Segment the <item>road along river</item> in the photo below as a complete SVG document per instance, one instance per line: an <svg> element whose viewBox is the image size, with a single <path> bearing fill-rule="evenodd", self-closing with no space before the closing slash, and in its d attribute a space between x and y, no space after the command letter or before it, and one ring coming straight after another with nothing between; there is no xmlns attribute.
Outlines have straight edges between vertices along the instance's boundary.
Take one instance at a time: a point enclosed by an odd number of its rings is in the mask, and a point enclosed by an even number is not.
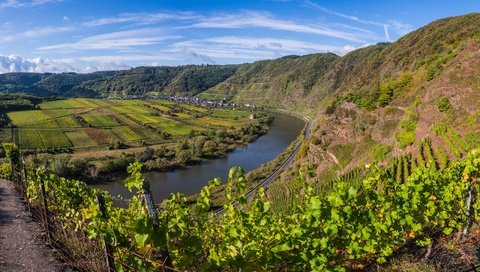
<svg viewBox="0 0 480 272"><path fill-rule="evenodd" d="M275 118L268 133L262 136L255 141L237 149L229 153L224 157L204 162L200 164L186 167L178 169L160 172L151 172L143 174L150 182L152 191L155 202L159 203L168 197L171 193L180 192L186 195L198 193L202 187L206 185L208 181L216 177L220 177L224 182L227 178L230 167L241 166L248 172L273 159L284 151L296 138L305 126L305 120L285 114L279 113L272 113ZM125 188L122 181L113 181L97 185L94 187L103 189L109 192L114 196L120 195L124 198L128 198L131 194Z"/></svg>

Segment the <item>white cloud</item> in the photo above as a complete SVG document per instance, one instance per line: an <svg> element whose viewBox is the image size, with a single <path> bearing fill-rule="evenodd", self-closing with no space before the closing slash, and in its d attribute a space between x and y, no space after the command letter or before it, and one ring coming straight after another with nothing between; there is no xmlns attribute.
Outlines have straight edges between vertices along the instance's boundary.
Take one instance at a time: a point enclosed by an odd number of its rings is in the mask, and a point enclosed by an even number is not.
<svg viewBox="0 0 480 272"><path fill-rule="evenodd" d="M29 39L56 34L67 32L75 31L76 29L77 28L68 26L64 27L56 27L48 26L46 27L37 27L27 30L20 32L17 34L8 34L1 36L0 37L0 42L10 42L15 41L21 39Z"/></svg>
<svg viewBox="0 0 480 272"><path fill-rule="evenodd" d="M391 41L391 37L389 31L391 28L400 36L404 35L413 30L413 25L403 23L397 20L390 20L386 23L376 21L366 20L359 18L360 17L345 14L326 8L310 0L306 0L303 5L326 13L332 15L357 22L363 24L377 26L382 27L384 32L385 37L387 41Z"/></svg>
<svg viewBox="0 0 480 272"><path fill-rule="evenodd" d="M389 32L388 25L385 24L383 27L384 29L384 33L387 40L387 41L391 41L390 35Z"/></svg>
<svg viewBox="0 0 480 272"><path fill-rule="evenodd" d="M355 33L337 30L325 25L311 25L298 23L291 21L281 20L273 18L268 12L245 11L237 14L221 14L214 16L199 19L189 27L194 28L221 28L225 29L244 28L249 28L253 27L264 28L302 33L312 34L330 37L356 42L364 42L362 36Z"/></svg>
<svg viewBox="0 0 480 272"><path fill-rule="evenodd" d="M365 24L379 26L383 27L385 23L360 19L359 17L345 14L326 8L312 1L307 0L304 2L305 6L310 7L314 9L319 10L326 13L340 17L354 21Z"/></svg>
<svg viewBox="0 0 480 272"><path fill-rule="evenodd" d="M114 24L129 23L141 24L145 25L158 23L167 20L173 19L177 21L181 20L185 20L199 18L199 16L192 12L163 12L159 13L123 13L118 16L114 17L107 17L88 21L82 24L89 27L98 26Z"/></svg>
<svg viewBox="0 0 480 272"><path fill-rule="evenodd" d="M46 4L63 2L63 0L37 0L27 1L11 0L8 0L0 2L0 9L9 8L19 8L34 7Z"/></svg>
<svg viewBox="0 0 480 272"><path fill-rule="evenodd" d="M159 28L145 28L143 29L139 29L115 32L91 36L72 43L65 43L40 47L37 49L42 51L53 50L87 50L110 49L108 50L117 49L129 49L136 46L144 46L157 44L166 40L182 38L179 36L167 36L163 34L163 29Z"/></svg>
<svg viewBox="0 0 480 272"><path fill-rule="evenodd" d="M131 67L119 61L105 61L107 62L93 63L87 64L83 67L86 67L80 71L83 73L89 73L99 71L104 71L123 70L130 69Z"/></svg>
<svg viewBox="0 0 480 272"><path fill-rule="evenodd" d="M233 36L224 36L222 37L216 37L203 40L191 40L174 43L171 48L164 51L173 55L179 55L179 59L185 59L185 61L199 60L203 63L214 63L220 60L235 60L235 62L248 62L263 59L272 59L281 57L287 55L301 55L324 52L331 52L336 54L343 55L355 49L356 48L350 45L341 46L313 43L295 40L272 38L241 37Z"/></svg>
<svg viewBox="0 0 480 272"><path fill-rule="evenodd" d="M227 36L225 37L219 37L207 39L207 41L214 43L222 44L226 46L231 46L239 48L255 48L265 50L271 50L283 52L283 55L288 54L304 54L324 52L330 52L342 55L356 48L352 46L338 46L326 44L321 44L302 41L288 39L266 38L244 37Z"/></svg>
<svg viewBox="0 0 480 272"><path fill-rule="evenodd" d="M163 53L153 53L149 54L145 53L146 54L137 54L115 55L106 55L90 56L86 56L74 58L67 58L57 59L59 61L70 64L75 64L80 62L89 63L105 63L128 62L134 62L171 61L178 60L177 56L172 56L171 54Z"/></svg>
<svg viewBox="0 0 480 272"><path fill-rule="evenodd" d="M131 68L131 66L127 65L120 60L123 59L115 56L85 58L55 59L55 60L44 58L25 58L15 55L0 55L0 74L5 73L19 72L50 73L75 72L80 73L88 73L97 71L116 70L122 70Z"/></svg>
<svg viewBox="0 0 480 272"><path fill-rule="evenodd" d="M23 58L19 56L15 55L0 55L0 73L19 72L36 72L40 73L49 72L57 73L62 72L73 72L77 70L70 65L66 63L51 60L43 58L35 58L31 59Z"/></svg>

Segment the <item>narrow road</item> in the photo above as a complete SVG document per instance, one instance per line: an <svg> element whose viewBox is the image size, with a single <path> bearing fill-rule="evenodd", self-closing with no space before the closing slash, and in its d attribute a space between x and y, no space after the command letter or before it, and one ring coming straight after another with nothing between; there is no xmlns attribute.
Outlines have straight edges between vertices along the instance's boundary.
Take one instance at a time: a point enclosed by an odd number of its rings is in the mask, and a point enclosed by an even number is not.
<svg viewBox="0 0 480 272"><path fill-rule="evenodd" d="M40 240L40 235L39 226L31 220L30 215L14 190L12 184L8 181L0 179L0 271L5 272L15 271L42 272L50 272L63 271L62 266L53 258L52 253Z"/></svg>
<svg viewBox="0 0 480 272"><path fill-rule="evenodd" d="M256 190L261 187L267 188L270 183L274 181L282 172L282 171L290 166L293 160L299 151L301 146L301 142L292 152L289 156L274 172L253 188L245 194L247 199L251 199L255 194ZM303 137L306 139L310 135L311 129L311 120L307 117L302 117L306 121L306 125ZM216 215L224 213L224 208L222 207L214 211Z"/></svg>

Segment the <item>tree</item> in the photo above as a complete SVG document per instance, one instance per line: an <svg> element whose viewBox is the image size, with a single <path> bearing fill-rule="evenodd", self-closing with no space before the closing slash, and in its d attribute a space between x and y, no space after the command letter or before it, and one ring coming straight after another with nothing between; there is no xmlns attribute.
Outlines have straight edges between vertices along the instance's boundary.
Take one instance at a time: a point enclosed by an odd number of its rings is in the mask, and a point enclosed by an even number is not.
<svg viewBox="0 0 480 272"><path fill-rule="evenodd" d="M203 152L208 153L206 154L213 155L216 151L217 147L217 143L211 140L207 140L204 144L203 147Z"/></svg>

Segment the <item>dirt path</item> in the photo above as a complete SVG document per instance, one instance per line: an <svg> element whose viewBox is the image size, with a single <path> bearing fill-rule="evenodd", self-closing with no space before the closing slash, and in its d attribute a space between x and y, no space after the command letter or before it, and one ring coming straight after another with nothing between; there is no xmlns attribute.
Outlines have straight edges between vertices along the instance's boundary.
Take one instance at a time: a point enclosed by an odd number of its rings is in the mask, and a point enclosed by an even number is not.
<svg viewBox="0 0 480 272"><path fill-rule="evenodd" d="M12 187L11 182L0 179L0 271L4 272L15 271L24 271L47 272L65 271L59 263L53 257L51 250L46 247L40 239L40 232L39 227L36 223L32 221L30 215Z"/></svg>

